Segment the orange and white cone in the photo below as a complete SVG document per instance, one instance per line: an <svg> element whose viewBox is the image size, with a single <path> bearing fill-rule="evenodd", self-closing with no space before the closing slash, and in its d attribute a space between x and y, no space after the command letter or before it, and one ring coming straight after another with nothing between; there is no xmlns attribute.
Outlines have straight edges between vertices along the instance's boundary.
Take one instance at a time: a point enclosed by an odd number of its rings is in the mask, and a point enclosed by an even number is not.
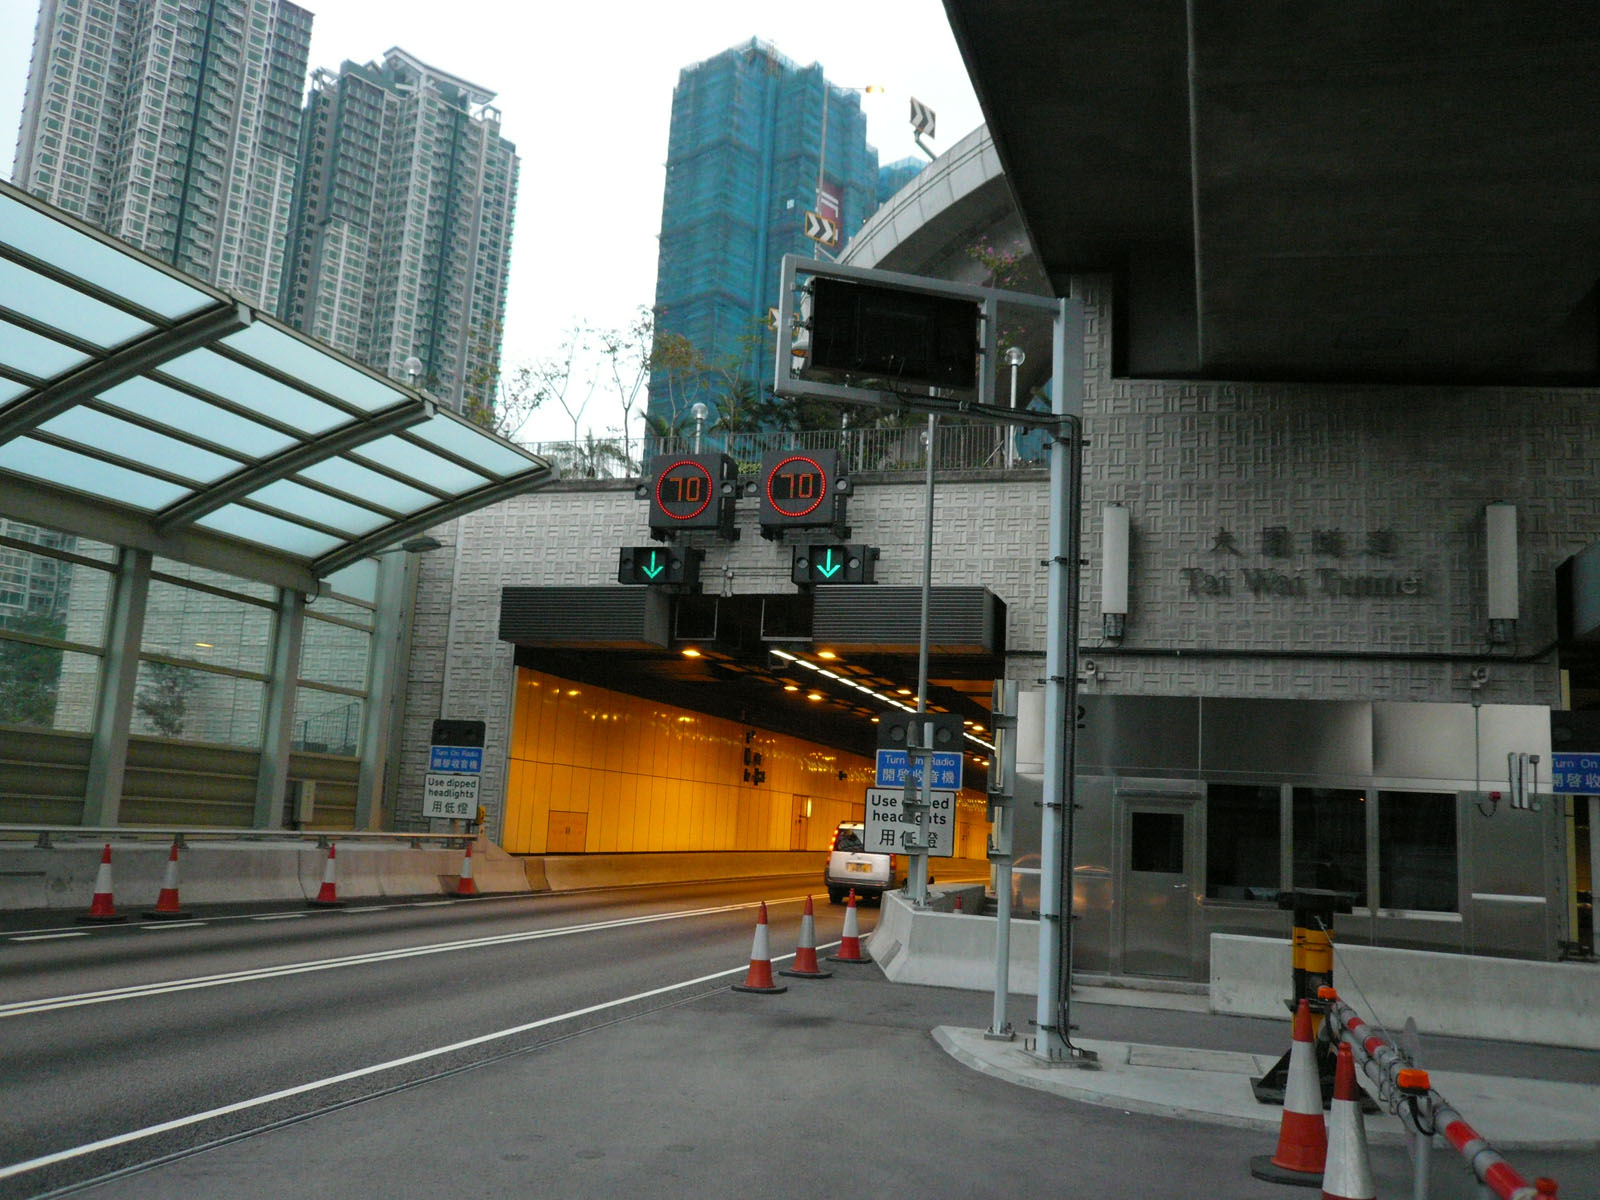
<svg viewBox="0 0 1600 1200"><path fill-rule="evenodd" d="M111 846L106 842L98 869L94 892L88 912L77 917L79 923L120 923L129 919L124 915L120 915L115 911L112 891Z"/></svg>
<svg viewBox="0 0 1600 1200"><path fill-rule="evenodd" d="M169 855L162 884L155 907L144 912L143 916L150 919L163 920L183 919L192 915L180 906L178 884L178 841L174 839Z"/></svg>
<svg viewBox="0 0 1600 1200"><path fill-rule="evenodd" d="M1277 1150L1272 1156L1257 1156L1251 1159L1250 1167L1252 1176L1271 1182L1314 1186L1323 1173L1327 1154L1327 1133L1323 1115L1319 1077L1314 1056L1311 1014L1308 1001L1302 997L1296 1011Z"/></svg>
<svg viewBox="0 0 1600 1200"><path fill-rule="evenodd" d="M320 889L316 897L309 900L308 904L321 907L341 906L344 902L338 898L336 888L335 845L330 845Z"/></svg>
<svg viewBox="0 0 1600 1200"><path fill-rule="evenodd" d="M801 920L800 935L792 966L781 971L781 975L804 978L830 978L832 972L820 969L816 953L814 908L812 898L808 894Z"/></svg>
<svg viewBox="0 0 1600 1200"><path fill-rule="evenodd" d="M472 860L472 844L468 840L458 882L455 892L456 896L471 896L479 894L473 877Z"/></svg>
<svg viewBox="0 0 1600 1200"><path fill-rule="evenodd" d="M1327 1157L1322 1186L1322 1200L1376 1200L1376 1191L1366 1141L1361 1106L1362 1092L1356 1080L1353 1052L1349 1044L1341 1041L1338 1046L1334 1093L1329 1120Z"/></svg>
<svg viewBox="0 0 1600 1200"><path fill-rule="evenodd" d="M849 963L867 963L871 961L861 948L856 908L857 904L855 892L853 888L849 892L839 952L828 957L830 961Z"/></svg>
<svg viewBox="0 0 1600 1200"><path fill-rule="evenodd" d="M767 912L764 900L760 906L748 971L745 983L732 985L733 990L756 993L779 993L787 991L787 985L776 984L772 973Z"/></svg>

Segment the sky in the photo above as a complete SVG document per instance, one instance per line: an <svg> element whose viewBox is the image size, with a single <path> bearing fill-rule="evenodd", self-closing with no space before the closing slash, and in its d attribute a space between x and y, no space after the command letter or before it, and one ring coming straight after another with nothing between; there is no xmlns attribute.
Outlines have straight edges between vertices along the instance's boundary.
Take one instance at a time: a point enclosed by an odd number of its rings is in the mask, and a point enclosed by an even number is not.
<svg viewBox="0 0 1600 1200"><path fill-rule="evenodd" d="M436 0L296 0L315 15L309 67L337 69L342 60L371 61L394 46L496 93L505 137L515 143L522 160L502 364L505 370L553 354L572 325L623 326L639 306L653 303L671 96L680 69L757 36L802 66L820 62L829 81L843 87L881 86L885 92L861 97L880 164L920 154L907 121L912 95L938 114L933 150L945 150L983 121L939 0L690 0L669 6L652 0L483 0L459 7ZM9 180L38 5L36 0L0 0L0 164ZM526 439L570 439L573 425L558 407L536 414L517 435ZM618 423L617 406L596 395L583 423L599 434Z"/></svg>

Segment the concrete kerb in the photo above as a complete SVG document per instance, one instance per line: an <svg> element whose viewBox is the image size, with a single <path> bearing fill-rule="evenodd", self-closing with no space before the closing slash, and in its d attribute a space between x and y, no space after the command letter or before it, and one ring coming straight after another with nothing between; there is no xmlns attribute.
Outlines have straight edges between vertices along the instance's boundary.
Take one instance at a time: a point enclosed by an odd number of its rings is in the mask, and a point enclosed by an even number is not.
<svg viewBox="0 0 1600 1200"><path fill-rule="evenodd" d="M1276 1137L1282 1110L1256 1102L1249 1081L1271 1066L1276 1056L1074 1038L1074 1043L1100 1055L1099 1071L1039 1063L1019 1043L988 1042L980 1029L939 1027L931 1031L935 1041L960 1063L996 1078L1080 1102L1258 1131ZM1437 1071L1430 1072L1434 1086L1467 1114L1499 1150L1600 1151L1600 1086ZM1403 1145L1406 1137L1398 1121L1385 1112L1367 1122L1368 1140L1374 1144ZM1434 1143L1438 1149L1450 1148L1441 1134ZM1365 1077L1357 1077L1370 1094L1375 1090Z"/></svg>

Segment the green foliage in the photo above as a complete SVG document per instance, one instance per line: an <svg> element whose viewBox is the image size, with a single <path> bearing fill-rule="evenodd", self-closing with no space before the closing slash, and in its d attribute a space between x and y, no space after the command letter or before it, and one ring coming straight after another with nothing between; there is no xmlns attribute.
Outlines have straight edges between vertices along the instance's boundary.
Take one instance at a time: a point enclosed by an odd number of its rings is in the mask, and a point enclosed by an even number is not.
<svg viewBox="0 0 1600 1200"><path fill-rule="evenodd" d="M161 736L176 737L184 732L189 701L201 684L194 671L168 663L150 662L145 665L145 679L135 699L137 711L147 718Z"/></svg>
<svg viewBox="0 0 1600 1200"><path fill-rule="evenodd" d="M0 724L49 729L53 726L63 657L63 650L8 638L0 640ZM65 632L64 624L34 613L5 621L6 630L44 638L62 638Z"/></svg>

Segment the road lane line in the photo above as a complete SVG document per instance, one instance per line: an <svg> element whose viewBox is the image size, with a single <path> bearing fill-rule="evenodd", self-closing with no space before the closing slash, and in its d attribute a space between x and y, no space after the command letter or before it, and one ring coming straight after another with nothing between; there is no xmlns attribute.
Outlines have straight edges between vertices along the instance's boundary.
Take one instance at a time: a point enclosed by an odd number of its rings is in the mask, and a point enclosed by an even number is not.
<svg viewBox="0 0 1600 1200"><path fill-rule="evenodd" d="M606 1011L747 971L747 964L548 1017L298 1085L116 1135L0 1168L0 1181L60 1163L282 1100L543 1028L561 1022ZM775 962L793 958L793 953L773 957ZM839 944L831 941L817 948L822 949Z"/></svg>
<svg viewBox="0 0 1600 1200"><path fill-rule="evenodd" d="M293 912L291 913L282 913L261 915L250 917L249 920L262 921L270 921L296 919L304 919L312 914L301 912Z"/></svg>
<svg viewBox="0 0 1600 1200"><path fill-rule="evenodd" d="M269 979L352 966L380 963L460 950L493 947L757 908L761 901L663 913L598 922L379 951L318 960L310 960L205 976L170 980L4 1004L0 1004L0 1019L89 1005ZM803 901L803 896L764 901L770 906Z"/></svg>
<svg viewBox="0 0 1600 1200"><path fill-rule="evenodd" d="M86 930L76 932L68 932L45 934L11 936L8 940L22 942L63 939L90 936Z"/></svg>
<svg viewBox="0 0 1600 1200"><path fill-rule="evenodd" d="M206 921L188 921L186 922L166 922L154 924L143 924L138 927L143 931L162 931L172 929L179 929L199 927L204 927L210 923Z"/></svg>

